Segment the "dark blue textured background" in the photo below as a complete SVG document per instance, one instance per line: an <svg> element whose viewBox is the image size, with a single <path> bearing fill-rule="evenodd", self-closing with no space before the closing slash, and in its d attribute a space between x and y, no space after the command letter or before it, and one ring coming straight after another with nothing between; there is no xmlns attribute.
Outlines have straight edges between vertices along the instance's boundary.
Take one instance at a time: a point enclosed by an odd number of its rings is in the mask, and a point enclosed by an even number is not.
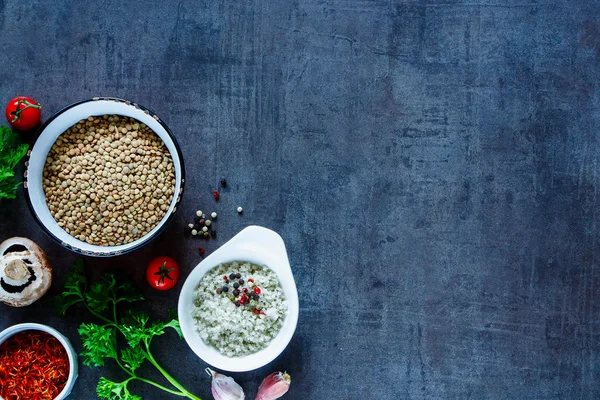
<svg viewBox="0 0 600 400"><path fill-rule="evenodd" d="M151 293L143 281L143 267L154 255L169 254L180 260L185 276L199 260L195 242L181 238L180 231L197 208L219 210L219 240L204 246L211 251L249 223L275 228L285 239L301 296L301 313L297 333L287 351L266 369L235 376L251 398L263 376L275 369L287 369L295 379L287 399L594 399L600 397L600 230L599 226L600 144L600 6L597 1L461 0L399 1L356 0L116 1L80 1L0 0L0 101L25 93L43 103L46 117L70 102L94 96L119 96L152 108L173 130L182 147L189 177L182 207L166 234L141 252L113 260L90 260L90 274L125 268L131 271L155 316L166 316L166 309L176 305L178 289L166 294ZM58 292L73 255L53 244L36 226L21 196L0 206L0 239L19 234L35 239L46 250L58 276L51 292ZM172 335L156 341L157 358L194 393L211 399L205 365ZM60 320L50 312L50 295L27 309L13 309L0 304L0 328L26 320L46 323L64 331L78 348L77 325L90 317L81 311ZM82 368L73 399L92 399L98 376L122 377L113 364L101 369ZM232 183L217 206L210 194L222 175ZM135 385L135 390L149 399L169 398L153 388ZM242 218L233 211L239 203L246 209Z"/></svg>

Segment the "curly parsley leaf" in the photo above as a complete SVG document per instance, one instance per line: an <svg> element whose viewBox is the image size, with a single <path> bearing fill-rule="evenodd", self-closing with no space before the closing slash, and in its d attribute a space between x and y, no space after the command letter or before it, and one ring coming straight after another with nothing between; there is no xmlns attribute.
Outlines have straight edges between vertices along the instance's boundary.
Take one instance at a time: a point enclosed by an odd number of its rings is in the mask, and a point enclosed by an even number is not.
<svg viewBox="0 0 600 400"><path fill-rule="evenodd" d="M97 394L101 399L110 400L142 400L142 397L136 395L132 395L129 391L127 387L128 381L119 382L119 383L111 381L103 377L99 381L96 390Z"/></svg>
<svg viewBox="0 0 600 400"><path fill-rule="evenodd" d="M84 324L80 325L79 332L85 350L80 354L83 358L83 363L88 366L103 366L106 358L117 359L116 340L114 330L108 327L94 324Z"/></svg>
<svg viewBox="0 0 600 400"><path fill-rule="evenodd" d="M142 341L150 339L154 336L151 329L146 326L149 320L149 316L143 312L129 310L122 319L119 329L123 334L131 347L135 347Z"/></svg>
<svg viewBox="0 0 600 400"><path fill-rule="evenodd" d="M125 367L132 373L141 366L145 360L146 356L143 350L139 345L135 347L130 347L126 349L121 352L121 359Z"/></svg>
<svg viewBox="0 0 600 400"><path fill-rule="evenodd" d="M85 273L85 265L83 259L77 259L73 264L68 272L64 289L62 293L54 298L54 307L56 311L60 316L64 316L70 307L85 300L84 294L87 287L87 279Z"/></svg>
<svg viewBox="0 0 600 400"><path fill-rule="evenodd" d="M88 305L93 310L97 312L101 312L107 309L109 305L116 301L116 280L113 274L104 274L101 279L101 282L92 285L85 297Z"/></svg>
<svg viewBox="0 0 600 400"><path fill-rule="evenodd" d="M4 198L11 199L16 198L16 191L21 183L16 180L14 169L27 152L28 148L28 144L23 144L16 146L18 136L12 132L12 130L5 126L0 126L0 199Z"/></svg>

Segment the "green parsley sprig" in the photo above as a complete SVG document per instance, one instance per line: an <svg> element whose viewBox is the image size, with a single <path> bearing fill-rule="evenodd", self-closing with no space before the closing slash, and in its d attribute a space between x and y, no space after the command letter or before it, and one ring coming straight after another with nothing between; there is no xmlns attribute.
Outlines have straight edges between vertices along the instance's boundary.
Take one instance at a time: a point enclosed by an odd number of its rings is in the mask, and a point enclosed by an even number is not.
<svg viewBox="0 0 600 400"><path fill-rule="evenodd" d="M28 145L24 144L16 145L18 137L12 130L5 126L0 126L0 198L14 199L16 196L16 191L22 182L17 182L14 169L19 162L25 155L28 149Z"/></svg>
<svg viewBox="0 0 600 400"><path fill-rule="evenodd" d="M174 395L195 400L202 400L188 391L156 362L150 350L152 339L165 333L167 328L173 329L182 338L182 332L176 315L170 314L168 322L160 321L150 322L149 316L143 312L128 310L122 318L118 318L117 307L118 303L132 303L143 299L135 290L131 282L118 283L113 274L104 274L100 282L90 286L86 277L84 261L79 258L70 269L63 292L55 298L55 310L63 317L69 308L80 303L92 314L103 322L104 324L84 323L80 326L79 331L84 350L81 355L84 364L90 367L104 366L106 360L113 360L129 377L121 382L115 382L103 377L98 381L97 394L101 399L114 400L142 400L140 396L130 393L128 386L129 382L136 380L147 383ZM136 371L146 361L153 365L174 388L171 388L137 375ZM128 347L119 351L116 340L119 333L124 337Z"/></svg>

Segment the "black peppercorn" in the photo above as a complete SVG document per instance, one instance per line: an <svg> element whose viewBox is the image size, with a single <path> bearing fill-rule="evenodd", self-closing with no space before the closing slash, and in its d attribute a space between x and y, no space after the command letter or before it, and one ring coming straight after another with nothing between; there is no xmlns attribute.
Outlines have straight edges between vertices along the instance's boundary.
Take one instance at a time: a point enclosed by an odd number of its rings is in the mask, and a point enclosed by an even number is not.
<svg viewBox="0 0 600 400"><path fill-rule="evenodd" d="M236 273L235 276L238 280L239 279L241 278L241 274L240 273Z"/></svg>
<svg viewBox="0 0 600 400"><path fill-rule="evenodd" d="M235 304L238 308L240 306L240 302L238 301L236 301Z"/></svg>
<svg viewBox="0 0 600 400"><path fill-rule="evenodd" d="M239 283L238 282L234 282L233 285L233 286L236 290L239 286Z"/></svg>
<svg viewBox="0 0 600 400"><path fill-rule="evenodd" d="M220 294L218 295L222 294L223 290L222 288L217 288L216 292L218 293L216 294Z"/></svg>
<svg viewBox="0 0 600 400"><path fill-rule="evenodd" d="M212 230L211 233L211 237L214 239L218 238L217 237L217 232L214 230Z"/></svg>
<svg viewBox="0 0 600 400"><path fill-rule="evenodd" d="M242 279L240 279L239 282L240 285L244 285L245 281Z"/></svg>
<svg viewBox="0 0 600 400"><path fill-rule="evenodd" d="M227 186L227 182L225 178L222 178L220 182L221 186L224 188L228 187Z"/></svg>
<svg viewBox="0 0 600 400"><path fill-rule="evenodd" d="M229 275L229 279L231 280L234 280L236 277L234 273L232 273Z"/></svg>
<svg viewBox="0 0 600 400"><path fill-rule="evenodd" d="M238 295L239 297L240 291L238 289L234 289L232 293L233 293L233 295L237 297Z"/></svg>
<svg viewBox="0 0 600 400"><path fill-rule="evenodd" d="M226 286L225 285L222 289L223 292L228 292L229 290L230 289Z"/></svg>

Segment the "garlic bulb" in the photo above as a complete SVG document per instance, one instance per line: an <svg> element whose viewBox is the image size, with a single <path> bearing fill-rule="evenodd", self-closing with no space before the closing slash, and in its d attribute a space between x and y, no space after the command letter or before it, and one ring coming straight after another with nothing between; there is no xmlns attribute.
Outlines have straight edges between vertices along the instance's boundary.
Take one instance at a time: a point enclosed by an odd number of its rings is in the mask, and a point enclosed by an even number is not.
<svg viewBox="0 0 600 400"><path fill-rule="evenodd" d="M207 373L212 376L212 393L215 400L244 400L245 396L243 390L239 384L237 384L233 378L226 376L210 369L211 368L206 368Z"/></svg>
<svg viewBox="0 0 600 400"><path fill-rule="evenodd" d="M275 372L265 378L260 386L255 400L274 400L279 398L285 394L289 389L291 382L291 378L289 374L280 372Z"/></svg>

